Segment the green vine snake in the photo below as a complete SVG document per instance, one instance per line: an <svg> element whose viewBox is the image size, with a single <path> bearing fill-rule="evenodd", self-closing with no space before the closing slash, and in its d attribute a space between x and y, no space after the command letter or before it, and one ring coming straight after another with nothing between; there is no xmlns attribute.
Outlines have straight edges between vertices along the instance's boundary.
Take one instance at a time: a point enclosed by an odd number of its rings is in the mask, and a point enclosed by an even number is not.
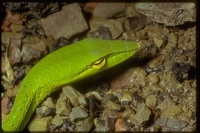
<svg viewBox="0 0 200 133"><path fill-rule="evenodd" d="M126 60L135 54L139 50L140 46L138 42L131 41L115 40L106 40L91 38L87 38L80 41L65 47L59 49L49 54L39 61L28 73L23 80L16 96L14 104L8 117L2 125L2 129L5 131L23 131L23 130L29 121L37 106L48 96L53 92L57 90L61 87L67 85L95 74L112 67Z"/></svg>

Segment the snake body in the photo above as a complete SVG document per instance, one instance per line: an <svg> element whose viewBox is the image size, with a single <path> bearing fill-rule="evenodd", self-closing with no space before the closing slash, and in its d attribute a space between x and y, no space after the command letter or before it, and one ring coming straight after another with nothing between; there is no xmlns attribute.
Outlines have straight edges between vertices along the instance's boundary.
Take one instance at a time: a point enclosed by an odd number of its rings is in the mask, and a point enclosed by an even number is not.
<svg viewBox="0 0 200 133"><path fill-rule="evenodd" d="M137 42L132 41L114 40L106 40L91 38L87 38L80 41L65 47L59 49L49 54L38 62L28 73L23 80L16 96L14 104L8 117L2 125L2 129L5 131L23 131L23 130L29 121L37 106L48 96L53 92L57 90L61 87L72 83L85 78L92 75L100 72L104 70L112 67L124 61L135 54L139 50L140 46Z"/></svg>

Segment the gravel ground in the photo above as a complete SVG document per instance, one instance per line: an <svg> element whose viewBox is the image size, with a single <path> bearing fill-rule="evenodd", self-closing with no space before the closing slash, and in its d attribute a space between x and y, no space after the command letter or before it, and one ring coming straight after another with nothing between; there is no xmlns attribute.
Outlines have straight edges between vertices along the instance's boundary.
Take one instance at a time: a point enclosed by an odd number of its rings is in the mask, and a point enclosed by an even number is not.
<svg viewBox="0 0 200 133"><path fill-rule="evenodd" d="M88 37L108 39L136 40L140 42L142 49L132 58L126 62L114 68L74 84L60 88L60 90L47 97L36 110L25 131L62 132L87 132L92 131L105 132L114 131L119 132L123 131L132 132L136 131L151 132L195 132L196 130L196 53L196 5L193 3L124 3L95 3L91 2L83 3L27 3L23 2L13 3L3 3L3 10L2 14L4 18L2 25L1 51L2 67L1 65L3 91L1 96L2 118L3 122L11 110L14 100L16 94L21 82L33 65L46 55L64 46Z"/></svg>

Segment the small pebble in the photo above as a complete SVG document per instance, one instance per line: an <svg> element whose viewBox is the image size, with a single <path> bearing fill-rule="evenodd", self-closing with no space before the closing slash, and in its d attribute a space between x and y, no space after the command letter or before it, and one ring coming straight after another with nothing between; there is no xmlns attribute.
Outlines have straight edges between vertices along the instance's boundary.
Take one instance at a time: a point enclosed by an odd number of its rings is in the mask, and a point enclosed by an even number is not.
<svg viewBox="0 0 200 133"><path fill-rule="evenodd" d="M137 68L133 71L132 76L132 82L134 86L137 86L138 85L142 87L146 85L147 84L146 79L147 71L146 73L145 69Z"/></svg>
<svg viewBox="0 0 200 133"><path fill-rule="evenodd" d="M178 38L176 34L174 33L170 33L168 39L168 41L172 43L177 44L178 40Z"/></svg>
<svg viewBox="0 0 200 133"><path fill-rule="evenodd" d="M158 105L158 108L162 111L169 108L171 106L175 105L175 104L172 99L168 96Z"/></svg>
<svg viewBox="0 0 200 133"><path fill-rule="evenodd" d="M167 123L168 119L169 118L163 117L165 118L158 118L155 122L155 124L165 127Z"/></svg>
<svg viewBox="0 0 200 133"><path fill-rule="evenodd" d="M48 97L36 110L37 115L39 115L41 117L49 116L50 115L54 115L55 113L56 107L55 109L55 104L53 102L51 97Z"/></svg>
<svg viewBox="0 0 200 133"><path fill-rule="evenodd" d="M115 130L116 132L120 132L127 131L126 126L123 122L122 119L117 119L116 123L115 124Z"/></svg>
<svg viewBox="0 0 200 133"><path fill-rule="evenodd" d="M1 103L1 112L4 114L9 114L10 113L10 109L8 109L8 106L7 106L10 100L10 98L6 95L2 98Z"/></svg>
<svg viewBox="0 0 200 133"><path fill-rule="evenodd" d="M76 126L75 130L78 132L88 132L92 129L93 125L93 121L92 117L89 117L85 119L80 121L76 122Z"/></svg>
<svg viewBox="0 0 200 133"><path fill-rule="evenodd" d="M103 106L109 110L118 110L118 111L122 109L121 105L113 102L112 101L108 101L106 104L106 105Z"/></svg>
<svg viewBox="0 0 200 133"><path fill-rule="evenodd" d="M159 82L159 78L156 73L150 73L148 76L149 81L153 84L157 84Z"/></svg>
<svg viewBox="0 0 200 133"><path fill-rule="evenodd" d="M126 109L122 112L122 117L125 118L127 118L128 116L128 118L135 115L135 113L133 109L133 108L128 105L124 108Z"/></svg>
<svg viewBox="0 0 200 133"><path fill-rule="evenodd" d="M94 124L95 128L94 131L97 132L107 132L106 128L105 127L105 121L99 118L95 118L94 120Z"/></svg>
<svg viewBox="0 0 200 133"><path fill-rule="evenodd" d="M160 48L162 45L164 41L162 40L164 39L160 39L156 37L154 37L153 40L157 47Z"/></svg>
<svg viewBox="0 0 200 133"><path fill-rule="evenodd" d="M137 126L141 125L142 123L149 120L149 116L151 115L151 111L146 107L144 103L139 103L141 104L138 104L135 116L134 115L133 123Z"/></svg>
<svg viewBox="0 0 200 133"><path fill-rule="evenodd" d="M166 109L162 112L162 116L165 117L169 117L167 118L179 116L181 114L182 110L179 106L175 105L172 106Z"/></svg>
<svg viewBox="0 0 200 133"><path fill-rule="evenodd" d="M103 18L105 19L112 18L116 17L117 15L123 12L125 12L125 11L127 7L127 3L121 2L97 2L99 3L95 6L93 14L94 17ZM105 11L106 9L106 13Z"/></svg>
<svg viewBox="0 0 200 133"><path fill-rule="evenodd" d="M104 19L96 18L92 18L89 23L91 30L91 32L94 31L98 30L100 26L101 27L107 27L109 29L112 39L115 39L120 36L123 32L123 24L119 21L116 19L117 20L109 19Z"/></svg>
<svg viewBox="0 0 200 133"><path fill-rule="evenodd" d="M102 100L102 96L97 92L96 91L92 91L91 94L92 95L94 95L98 100Z"/></svg>
<svg viewBox="0 0 200 133"><path fill-rule="evenodd" d="M53 124L57 127L62 125L63 123L63 119L58 115L57 115L53 118L52 123Z"/></svg>
<svg viewBox="0 0 200 133"><path fill-rule="evenodd" d="M130 91L125 91L121 94L123 94L122 98L120 100L121 103L126 103L124 104L129 103L132 101L132 92Z"/></svg>
<svg viewBox="0 0 200 133"><path fill-rule="evenodd" d="M53 101L51 97L49 97L41 104L44 105L50 108L55 108L55 103L54 105Z"/></svg>
<svg viewBox="0 0 200 133"><path fill-rule="evenodd" d="M85 96L79 92L74 88L71 86L66 86L64 87L63 88L63 92L66 97L70 100L71 104L75 107L81 105L86 106L87 104L87 102Z"/></svg>
<svg viewBox="0 0 200 133"><path fill-rule="evenodd" d="M75 121L75 120L84 118L88 117L88 114L83 108L79 107L75 107L74 109L73 107L71 114L70 112L69 117L70 121Z"/></svg>
<svg viewBox="0 0 200 133"><path fill-rule="evenodd" d="M71 122L65 119L63 120L63 124L61 128L60 127L60 132L75 132L75 125Z"/></svg>
<svg viewBox="0 0 200 133"><path fill-rule="evenodd" d="M150 95L146 98L146 106L150 108L155 108L157 104L157 98L152 94Z"/></svg>
<svg viewBox="0 0 200 133"><path fill-rule="evenodd" d="M108 116L107 118L106 116L105 122L105 126L107 131L113 131L115 128L115 123L116 119Z"/></svg>
<svg viewBox="0 0 200 133"><path fill-rule="evenodd" d="M169 120L168 118L167 125L168 128L173 128L178 130L179 132L181 130L189 124L187 122L182 120L178 120L170 118Z"/></svg>
<svg viewBox="0 0 200 133"><path fill-rule="evenodd" d="M31 122L28 127L29 131L32 132L48 132L49 130L49 125L51 124L52 118L50 115L49 117L37 118L35 117Z"/></svg>
<svg viewBox="0 0 200 133"><path fill-rule="evenodd" d="M66 97L62 97L58 99L56 105L56 114L63 116L64 114L64 116L68 116L71 112L71 108L70 104L69 99L66 98Z"/></svg>

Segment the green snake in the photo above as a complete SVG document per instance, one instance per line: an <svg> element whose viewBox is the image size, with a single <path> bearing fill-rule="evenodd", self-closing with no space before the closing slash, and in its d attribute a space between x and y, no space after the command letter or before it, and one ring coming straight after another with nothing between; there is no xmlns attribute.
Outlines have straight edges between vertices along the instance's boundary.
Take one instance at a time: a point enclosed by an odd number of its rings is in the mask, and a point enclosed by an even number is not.
<svg viewBox="0 0 200 133"><path fill-rule="evenodd" d="M5 131L23 131L23 130L29 121L37 106L48 96L53 92L57 90L61 87L78 81L87 77L95 74L112 67L126 60L135 54L139 50L140 46L138 42L131 41L115 40L106 40L91 38L87 38L80 41L70 45L59 49L49 54L39 61L28 73L23 80L16 96L14 104L8 117L2 125L2 129Z"/></svg>

